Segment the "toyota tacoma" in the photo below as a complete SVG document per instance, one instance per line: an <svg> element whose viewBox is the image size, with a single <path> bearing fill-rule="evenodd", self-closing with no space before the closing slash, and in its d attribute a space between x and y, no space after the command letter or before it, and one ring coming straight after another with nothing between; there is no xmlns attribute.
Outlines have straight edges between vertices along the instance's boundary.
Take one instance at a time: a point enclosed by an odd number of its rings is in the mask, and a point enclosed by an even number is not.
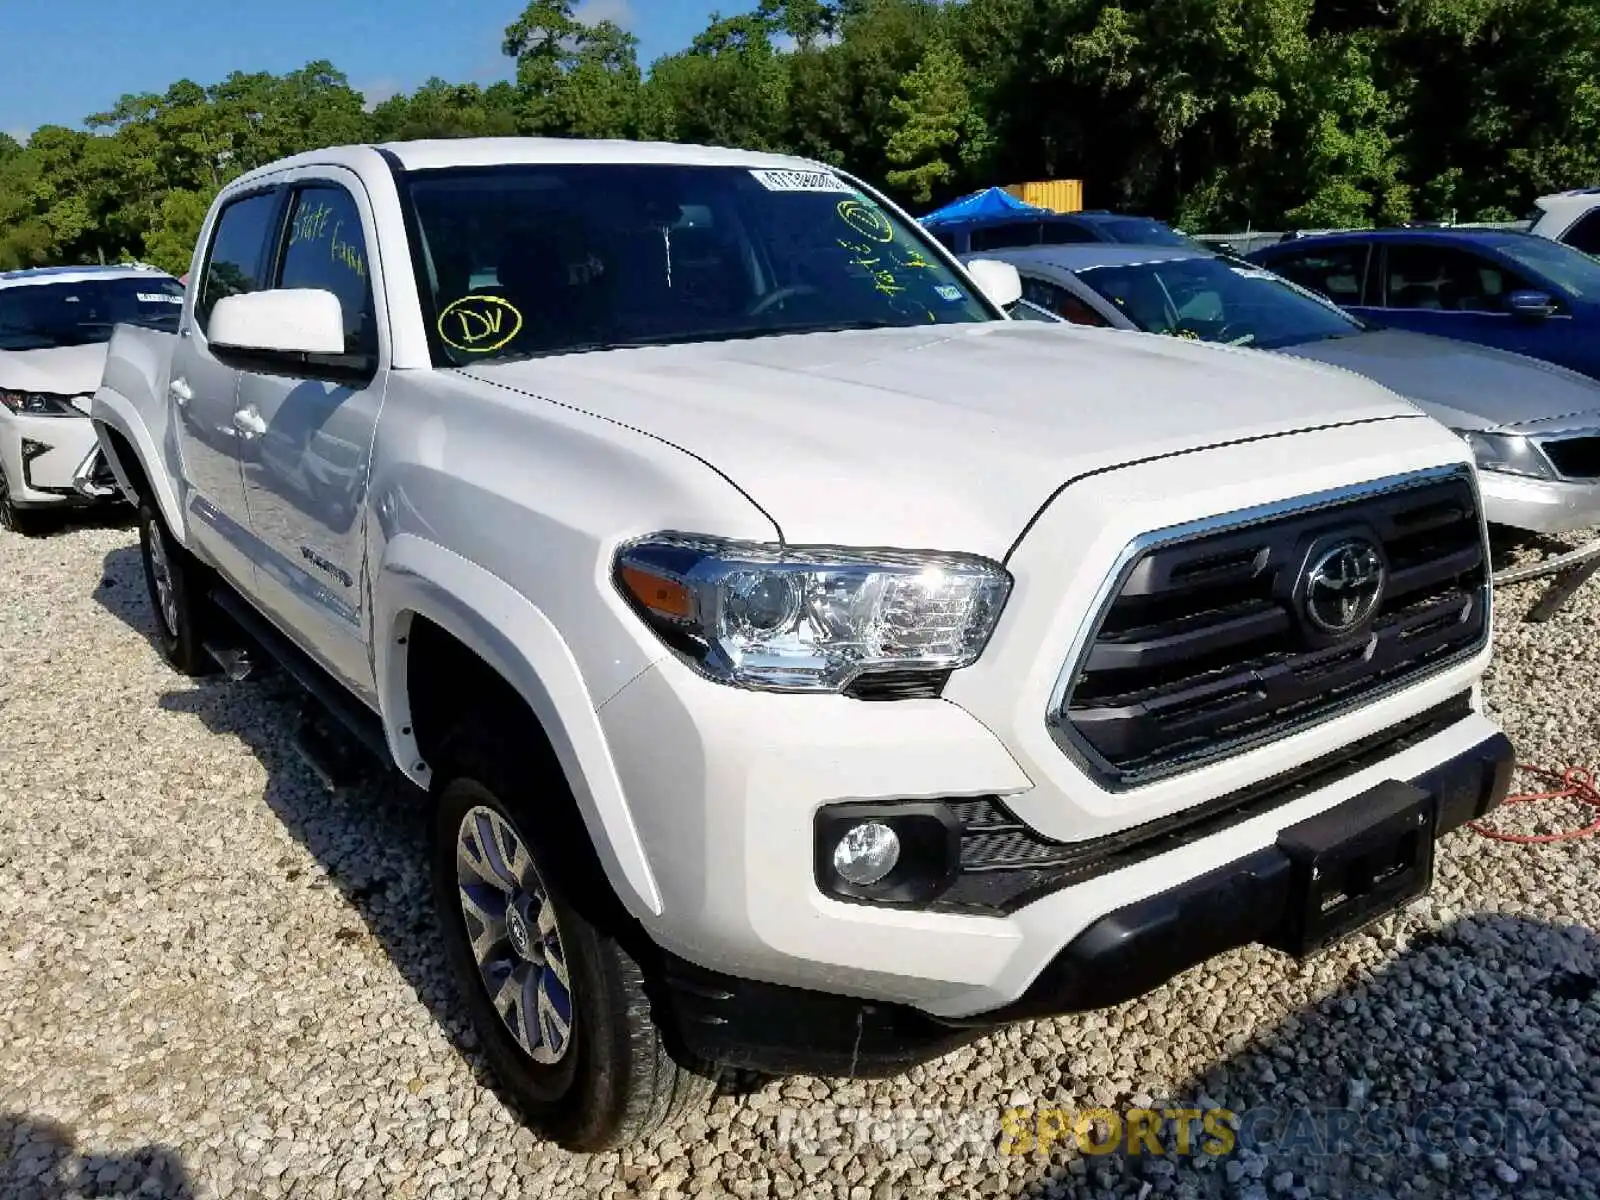
<svg viewBox="0 0 1600 1200"><path fill-rule="evenodd" d="M276 162L228 184L204 221L176 333L119 327L91 413L119 485L134 502L162 651L181 672L277 663L351 735L432 796L431 866L442 946L488 1058L537 1129L576 1150L618 1145L704 1100L719 1073L878 1075L907 1069L1006 1022L1115 1005L1241 944L1307 957L1427 891L1439 838L1497 805L1507 789L1512 747L1481 710L1478 682L1490 656L1491 586L1479 486L1463 442L1395 394L1344 371L1227 348L1008 320L1020 282L1002 263L961 264L875 189L816 162L722 149L574 140L488 139L341 147Z"/></svg>

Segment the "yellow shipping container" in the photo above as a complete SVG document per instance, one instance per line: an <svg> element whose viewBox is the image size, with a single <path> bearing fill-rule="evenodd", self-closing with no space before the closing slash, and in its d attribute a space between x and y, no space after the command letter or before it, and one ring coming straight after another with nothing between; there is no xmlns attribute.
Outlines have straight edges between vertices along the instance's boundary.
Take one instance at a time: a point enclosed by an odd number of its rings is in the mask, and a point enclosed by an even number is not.
<svg viewBox="0 0 1600 1200"><path fill-rule="evenodd" d="M1025 203L1053 211L1066 213L1081 211L1083 207L1083 186L1081 180L1069 179L1059 179L1007 185L1004 190Z"/></svg>

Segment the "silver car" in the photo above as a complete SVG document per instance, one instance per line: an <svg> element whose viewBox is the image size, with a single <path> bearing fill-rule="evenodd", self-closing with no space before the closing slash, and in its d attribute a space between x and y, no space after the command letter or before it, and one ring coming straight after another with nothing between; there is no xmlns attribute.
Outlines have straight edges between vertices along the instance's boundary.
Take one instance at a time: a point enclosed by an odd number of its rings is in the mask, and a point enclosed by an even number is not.
<svg viewBox="0 0 1600 1200"><path fill-rule="evenodd" d="M1464 341L1376 327L1282 277L1236 258L1199 249L1084 244L987 251L974 257L1013 263L1023 278L1024 298L1012 312L1013 317L1153 333L1268 350L1330 364L1367 376L1410 400L1469 442L1476 458L1489 522L1532 533L1567 534L1600 526L1600 382L1554 364ZM1567 572L1535 615L1548 616L1600 563L1600 540L1573 552L1499 577L1503 583L1546 573Z"/></svg>

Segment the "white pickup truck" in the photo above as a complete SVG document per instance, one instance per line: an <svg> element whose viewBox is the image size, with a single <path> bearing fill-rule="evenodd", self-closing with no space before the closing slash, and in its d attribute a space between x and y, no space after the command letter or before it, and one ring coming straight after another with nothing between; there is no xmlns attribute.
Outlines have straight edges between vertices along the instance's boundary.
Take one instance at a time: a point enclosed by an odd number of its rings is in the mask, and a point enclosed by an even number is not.
<svg viewBox="0 0 1600 1200"><path fill-rule="evenodd" d="M120 485L135 502L164 652L185 673L268 653L362 741L435 798L434 878L443 945L488 1055L537 1128L578 1150L630 1140L706 1094L719 1070L870 1075L902 1070L1008 1021L1117 1004L1228 948L1255 942L1307 956L1427 890L1437 840L1504 797L1512 748L1481 711L1477 684L1490 655L1491 593L1479 489L1463 442L1414 407L1353 374L1245 351L1005 319L1020 289L1012 268L961 264L869 186L814 162L713 148L498 138L346 147L273 163L230 184L206 219L176 334L119 328L91 413Z"/></svg>

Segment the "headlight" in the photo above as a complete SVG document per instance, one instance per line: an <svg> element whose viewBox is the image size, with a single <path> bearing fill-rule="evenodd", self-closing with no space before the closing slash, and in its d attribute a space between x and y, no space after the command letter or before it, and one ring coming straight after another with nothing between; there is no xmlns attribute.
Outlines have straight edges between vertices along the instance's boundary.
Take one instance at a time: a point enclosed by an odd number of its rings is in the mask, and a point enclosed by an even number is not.
<svg viewBox="0 0 1600 1200"><path fill-rule="evenodd" d="M13 413L36 416L80 416L84 415L71 404L72 397L54 394L0 389L0 404Z"/></svg>
<svg viewBox="0 0 1600 1200"><path fill-rule="evenodd" d="M1469 444L1479 469L1539 478L1555 478L1555 472L1540 450L1528 439L1519 435L1455 430Z"/></svg>
<svg viewBox="0 0 1600 1200"><path fill-rule="evenodd" d="M774 691L838 692L864 674L886 671L942 672L970 665L979 657L992 632L1011 587L1011 576L995 562L973 556L810 547L783 547L667 533L626 546L617 554L615 577L621 592L666 641L692 658L706 675L729 684Z"/></svg>

